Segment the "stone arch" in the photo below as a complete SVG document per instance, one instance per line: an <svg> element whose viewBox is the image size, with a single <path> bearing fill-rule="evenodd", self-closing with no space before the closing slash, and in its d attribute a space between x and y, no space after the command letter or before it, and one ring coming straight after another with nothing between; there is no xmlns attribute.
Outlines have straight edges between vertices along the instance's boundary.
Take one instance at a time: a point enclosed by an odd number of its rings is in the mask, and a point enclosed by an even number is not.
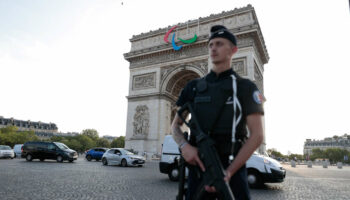
<svg viewBox="0 0 350 200"><path fill-rule="evenodd" d="M164 77L161 83L161 93L169 97L170 97L170 104L171 102L170 111L170 123L172 122L174 118L177 111L176 107L175 102L180 94L181 91L189 81L197 78L205 76L205 72L199 67L188 65L177 66L174 70L168 72Z"/></svg>
<svg viewBox="0 0 350 200"><path fill-rule="evenodd" d="M206 73L200 67L189 65L181 65L166 73L161 81L161 94L164 94L168 96L175 101L179 95L181 91L181 90L187 83L187 82L196 78L203 77Z"/></svg>

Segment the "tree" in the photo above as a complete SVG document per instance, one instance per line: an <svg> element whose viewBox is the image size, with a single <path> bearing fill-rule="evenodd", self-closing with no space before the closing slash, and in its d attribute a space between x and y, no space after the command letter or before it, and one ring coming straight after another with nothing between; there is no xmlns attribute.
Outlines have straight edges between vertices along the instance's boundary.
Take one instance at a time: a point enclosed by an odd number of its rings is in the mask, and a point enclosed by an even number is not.
<svg viewBox="0 0 350 200"><path fill-rule="evenodd" d="M294 153L291 154L288 156L289 160L295 159L296 158L298 160L303 160L303 155L299 154L292 154Z"/></svg>
<svg viewBox="0 0 350 200"><path fill-rule="evenodd" d="M268 148L267 153L274 158L284 158L287 156L285 156L281 153L276 150L277 149L271 148L273 149L269 149Z"/></svg>
<svg viewBox="0 0 350 200"><path fill-rule="evenodd" d="M96 144L94 140L93 140L89 137L85 135L78 135L73 137L72 138L72 139L76 139L81 145L80 149L77 149L77 151L81 152L85 152L84 151L96 146Z"/></svg>
<svg viewBox="0 0 350 200"><path fill-rule="evenodd" d="M344 160L344 156L348 155L349 157L350 153L350 152L344 149L336 148L329 148L325 150L322 150L317 148L312 150L312 154L310 157L311 160L320 159L330 159L328 160L332 163L341 162L345 162ZM347 160L346 162L348 162Z"/></svg>
<svg viewBox="0 0 350 200"><path fill-rule="evenodd" d="M94 140L97 140L99 137L99 132L98 134L97 130L93 129L86 129L82 131L82 135L85 135L89 137Z"/></svg>
<svg viewBox="0 0 350 200"><path fill-rule="evenodd" d="M7 145L12 147L16 144L22 144L29 141L36 141L40 139L35 135L33 131L18 131L18 128L14 126L7 126L9 127L1 128L0 131L0 145Z"/></svg>
<svg viewBox="0 0 350 200"><path fill-rule="evenodd" d="M104 147L109 148L110 146L110 144L108 140L104 138L98 138L96 142L96 145L99 147Z"/></svg>
<svg viewBox="0 0 350 200"><path fill-rule="evenodd" d="M113 148L124 148L125 144L125 136L120 136L113 140L110 146Z"/></svg>
<svg viewBox="0 0 350 200"><path fill-rule="evenodd" d="M66 143L65 144L70 148L77 151L82 152L83 147L82 144L78 143L80 142L74 138L73 138Z"/></svg>

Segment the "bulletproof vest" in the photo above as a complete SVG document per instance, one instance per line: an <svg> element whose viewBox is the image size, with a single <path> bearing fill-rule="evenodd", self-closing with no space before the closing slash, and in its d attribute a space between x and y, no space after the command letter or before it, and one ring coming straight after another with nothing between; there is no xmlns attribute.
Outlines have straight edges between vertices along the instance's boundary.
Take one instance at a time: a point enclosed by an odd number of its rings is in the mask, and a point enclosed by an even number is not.
<svg viewBox="0 0 350 200"><path fill-rule="evenodd" d="M195 112L197 119L202 130L212 138L216 142L216 146L219 154L230 154L231 152L232 123L233 119L233 102L232 97L233 93L232 88L232 79L229 75L223 79L219 81L215 82L208 82L205 77L198 80L195 89L195 95L193 101L194 112ZM238 115L239 111L236 111L236 115ZM194 138L191 138L193 144Z"/></svg>

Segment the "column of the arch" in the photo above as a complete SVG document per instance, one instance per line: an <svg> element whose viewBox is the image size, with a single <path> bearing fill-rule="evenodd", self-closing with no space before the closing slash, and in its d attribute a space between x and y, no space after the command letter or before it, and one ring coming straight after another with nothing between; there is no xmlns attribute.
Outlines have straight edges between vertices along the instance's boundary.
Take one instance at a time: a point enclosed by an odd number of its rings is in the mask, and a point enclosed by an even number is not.
<svg viewBox="0 0 350 200"><path fill-rule="evenodd" d="M257 62L256 55L253 47L245 47L245 48L238 49L240 50L233 56L233 60L238 59L244 59L245 61L245 68L246 74L240 74L240 75L253 81L255 81L255 76L254 78L255 71L254 62ZM264 116L262 117L263 129L264 137L263 142L259 148L258 147L258 151L263 154L266 150L266 145L265 126L265 120Z"/></svg>
<svg viewBox="0 0 350 200"><path fill-rule="evenodd" d="M261 61L258 56L254 50L253 57L253 66L254 72L255 74L256 70L260 70L262 75L262 81L264 80L263 75L264 70L263 69L263 65L264 65ZM265 118L265 114L262 118L263 133L264 135L263 142L259 148L259 152L261 153L265 153L266 151L266 141ZM259 69L256 69L254 63L256 63ZM262 90L264 90L264 84L262 84ZM263 101L263 107L264 105L265 101L264 103ZM259 92L263 92L265 91L261 91ZM264 96L266 99L265 95L264 93Z"/></svg>
<svg viewBox="0 0 350 200"><path fill-rule="evenodd" d="M171 103L169 100L161 98L159 101L158 120L158 130L157 141L158 141L155 147L155 150L159 155L161 151L162 144L164 140L165 135L171 134Z"/></svg>

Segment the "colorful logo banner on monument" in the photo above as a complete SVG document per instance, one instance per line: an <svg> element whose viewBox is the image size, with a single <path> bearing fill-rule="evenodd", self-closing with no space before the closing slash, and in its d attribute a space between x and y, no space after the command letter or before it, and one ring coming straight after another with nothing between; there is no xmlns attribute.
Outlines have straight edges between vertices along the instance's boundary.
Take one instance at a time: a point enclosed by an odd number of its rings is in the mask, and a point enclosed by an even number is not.
<svg viewBox="0 0 350 200"><path fill-rule="evenodd" d="M175 31L172 36L172 40L171 42L173 49L177 51L181 49L184 46L182 45L176 45L175 40L175 33L176 35ZM181 42L185 44L189 44L193 43L197 40L197 36L195 33L194 37L187 40L181 39L183 38L179 38L177 39L181 41ZM167 43L170 43L168 39L169 35L178 27L176 26L173 27L166 33L164 37L164 41Z"/></svg>

